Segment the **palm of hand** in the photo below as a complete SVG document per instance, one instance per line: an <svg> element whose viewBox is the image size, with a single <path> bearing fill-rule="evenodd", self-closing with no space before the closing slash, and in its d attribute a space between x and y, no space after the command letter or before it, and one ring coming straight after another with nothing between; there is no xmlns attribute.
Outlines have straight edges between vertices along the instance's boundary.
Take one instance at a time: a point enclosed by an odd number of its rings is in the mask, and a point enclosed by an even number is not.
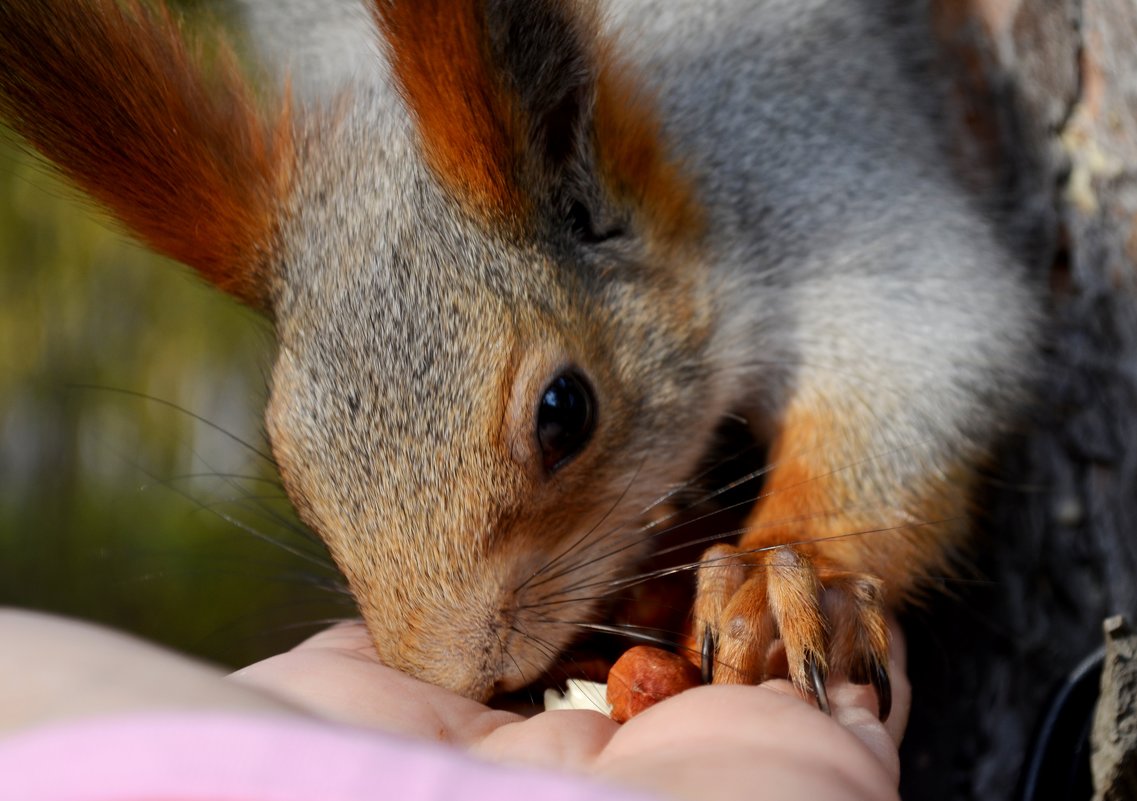
<svg viewBox="0 0 1137 801"><path fill-rule="evenodd" d="M621 726L598 713L586 711L547 712L528 718L491 708L414 679L379 663L362 625L346 625L321 633L295 649L237 672L233 679L284 699L317 716L423 739L451 743L487 759L576 771L673 796L696 798L744 798L764 790L773 798L881 798L895 795L899 769L896 749L906 721L909 696L899 645L894 649L892 671L897 678L896 710L886 726L878 723L872 689L837 681L831 689L834 718L820 714L812 703L802 700L786 681L770 681L759 687L722 686L698 688L662 703Z"/></svg>

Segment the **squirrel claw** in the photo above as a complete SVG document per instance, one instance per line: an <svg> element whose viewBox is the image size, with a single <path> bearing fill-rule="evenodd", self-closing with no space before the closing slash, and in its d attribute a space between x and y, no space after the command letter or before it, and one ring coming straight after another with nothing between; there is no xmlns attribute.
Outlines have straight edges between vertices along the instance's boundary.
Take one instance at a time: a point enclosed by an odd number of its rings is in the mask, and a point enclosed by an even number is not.
<svg viewBox="0 0 1137 801"><path fill-rule="evenodd" d="M818 662L812 658L808 658L806 666L811 679L813 691L819 710L830 717L832 713L825 685L826 678L822 669Z"/></svg>
<svg viewBox="0 0 1137 801"><path fill-rule="evenodd" d="M870 673L870 682L877 692L879 708L878 718L882 723L887 721L891 711L892 699L891 680L886 666L875 660Z"/></svg>
<svg viewBox="0 0 1137 801"><path fill-rule="evenodd" d="M715 643L712 629L708 626L704 630L701 649L700 660L701 676L703 684L712 684L714 676L715 648Z"/></svg>

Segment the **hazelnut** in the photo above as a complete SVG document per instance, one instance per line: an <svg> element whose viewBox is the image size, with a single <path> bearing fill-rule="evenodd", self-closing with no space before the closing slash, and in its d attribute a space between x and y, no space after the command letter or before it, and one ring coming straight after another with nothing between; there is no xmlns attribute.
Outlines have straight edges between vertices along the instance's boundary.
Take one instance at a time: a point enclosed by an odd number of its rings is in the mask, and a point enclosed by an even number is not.
<svg viewBox="0 0 1137 801"><path fill-rule="evenodd" d="M614 721L622 723L656 703L700 683L700 670L682 656L649 646L635 646L623 654L612 667L608 676L607 699L612 708L611 716Z"/></svg>

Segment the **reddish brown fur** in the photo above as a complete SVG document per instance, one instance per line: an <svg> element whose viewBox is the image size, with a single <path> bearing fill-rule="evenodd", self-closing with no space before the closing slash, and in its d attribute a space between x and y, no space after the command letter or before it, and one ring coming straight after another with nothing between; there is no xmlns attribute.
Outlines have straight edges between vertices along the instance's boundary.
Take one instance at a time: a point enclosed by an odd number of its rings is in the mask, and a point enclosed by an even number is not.
<svg viewBox="0 0 1137 801"><path fill-rule="evenodd" d="M523 142L523 127L513 94L496 78L487 49L480 4L466 0L377 0L374 5L376 18L387 40L397 80L416 119L426 156L432 168L448 187L486 213L507 217L521 212L524 206L514 173L518 143Z"/></svg>
<svg viewBox="0 0 1137 801"><path fill-rule="evenodd" d="M891 606L909 598L923 576L950 571L946 548L928 548L928 541L950 545L960 535L972 479L962 465L910 487L904 504L886 504L874 493L874 486L890 486L898 480L890 471L888 454L858 462L852 454L866 452L867 444L844 441L851 427L837 418L839 408L823 414L799 406L790 410L771 456L772 468L761 498L738 545L743 551L792 542L814 557L816 568L823 571L868 573L881 579L888 590L887 603Z"/></svg>
<svg viewBox="0 0 1137 801"><path fill-rule="evenodd" d="M595 130L601 174L616 197L640 208L645 212L656 236L672 245L698 236L703 226L703 218L690 186L679 165L668 153L654 104L612 51L608 47L601 55L596 97Z"/></svg>
<svg viewBox="0 0 1137 801"><path fill-rule="evenodd" d="M223 46L210 58L186 45L182 29L166 10L145 8L136 0L5 0L0 5L0 115L79 186L104 205L148 246L192 267L220 287L246 301L264 306L269 292L267 269L277 219L290 183L294 147L287 101L269 115L260 110L232 52Z"/></svg>

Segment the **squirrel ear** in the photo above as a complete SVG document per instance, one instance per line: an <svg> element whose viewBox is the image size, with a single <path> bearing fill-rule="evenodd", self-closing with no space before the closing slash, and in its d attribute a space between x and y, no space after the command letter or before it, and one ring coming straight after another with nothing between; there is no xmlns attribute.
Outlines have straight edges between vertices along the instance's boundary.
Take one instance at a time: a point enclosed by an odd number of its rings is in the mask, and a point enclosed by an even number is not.
<svg viewBox="0 0 1137 801"><path fill-rule="evenodd" d="M574 167L568 179L569 198L559 198L562 205L586 205L594 223L607 216L610 224L585 233L586 238L605 238L603 229L622 230L617 220L629 213L654 234L674 244L699 233L702 218L687 180L666 141L653 98L632 69L620 59L615 46L602 32L596 3L559 0L484 0L490 49L496 65L516 93L527 124L527 160L541 178L555 178L567 164ZM583 175L592 186L578 185Z"/></svg>
<svg viewBox="0 0 1137 801"><path fill-rule="evenodd" d="M138 0L3 0L0 4L0 117L75 183L105 207L146 245L199 271L206 279L252 305L267 309L270 301L270 265L279 217L289 191L294 154L292 122L286 97L271 110L257 101L231 50L223 44L208 55L188 44L180 25L163 6L142 5Z"/></svg>
<svg viewBox="0 0 1137 801"><path fill-rule="evenodd" d="M372 8L402 95L414 117L426 159L441 182L477 211L503 222L526 218L533 211L525 174L534 162L530 151L532 134L547 140L541 147L557 159L563 159L564 141L547 137L553 130L540 120L560 107L573 113L570 90L561 89L561 70L548 68L580 59L576 54L563 55L562 48L546 49L550 39L561 38L571 9L561 0L372 0Z"/></svg>
<svg viewBox="0 0 1137 801"><path fill-rule="evenodd" d="M642 230L666 248L674 248L697 241L704 231L705 218L693 185L681 162L681 155L667 139L652 95L639 80L633 69L622 61L612 48L604 47L599 57L593 115L591 121L595 155L594 172L604 186L605 194L619 205L632 210Z"/></svg>
<svg viewBox="0 0 1137 801"><path fill-rule="evenodd" d="M517 220L533 212L533 189L542 179L561 170L577 148L594 85L596 19L592 3L561 0L372 0L372 6L405 101L415 117L425 155L438 177L461 198L493 217Z"/></svg>
<svg viewBox="0 0 1137 801"><path fill-rule="evenodd" d="M516 95L525 140L516 144L524 151L522 157L537 162L536 166L545 170L559 170L578 152L590 114L595 90L598 59L599 26L595 4L584 2L568 3L563 0L485 0L486 38L491 58L506 87Z"/></svg>
<svg viewBox="0 0 1137 801"><path fill-rule="evenodd" d="M626 211L614 215L640 219L640 228L669 240L689 237L700 229L700 217L689 185L666 147L651 96L646 94L603 36L596 4L583 0L371 0L405 101L415 117L426 157L441 181L481 212L512 225L530 219L544 207L570 213L584 198L599 198ZM573 188L583 175L591 186Z"/></svg>

